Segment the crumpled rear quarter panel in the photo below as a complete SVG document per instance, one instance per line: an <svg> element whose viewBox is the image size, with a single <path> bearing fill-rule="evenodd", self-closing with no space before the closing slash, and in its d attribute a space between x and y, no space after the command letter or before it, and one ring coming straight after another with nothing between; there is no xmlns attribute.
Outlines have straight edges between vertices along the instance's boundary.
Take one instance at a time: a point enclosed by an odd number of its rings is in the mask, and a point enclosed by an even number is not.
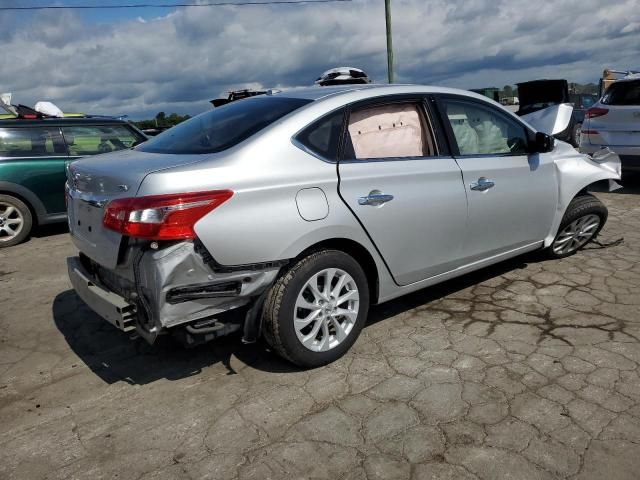
<svg viewBox="0 0 640 480"><path fill-rule="evenodd" d="M195 250L193 242L184 242L159 250L147 250L140 261L138 271L138 279L148 300L148 305L152 310L152 314L162 327L169 327L211 316L247 304L251 298L259 294L274 281L279 269L275 268L257 271L243 271L228 273L215 273ZM205 298L173 304L167 302L166 295L173 288L196 284L229 281L242 281L240 294L234 297L212 298Z"/></svg>

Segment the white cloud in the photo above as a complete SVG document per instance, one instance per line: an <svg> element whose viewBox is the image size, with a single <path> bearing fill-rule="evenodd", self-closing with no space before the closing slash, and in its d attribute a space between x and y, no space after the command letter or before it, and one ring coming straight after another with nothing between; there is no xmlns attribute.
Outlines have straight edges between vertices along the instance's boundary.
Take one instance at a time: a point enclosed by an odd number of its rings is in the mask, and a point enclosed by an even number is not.
<svg viewBox="0 0 640 480"><path fill-rule="evenodd" d="M283 86L310 84L325 69L344 64L364 68L376 81L386 81L384 8L379 0L357 0L352 3L296 6L265 6L180 9L168 15L143 22L138 18L97 26L68 11L45 12L33 16L27 23L15 24L9 13L0 14L0 49L3 65L0 75L0 91L13 91L16 102L32 103L40 99L52 100L68 111L75 110L107 114L153 115L160 110L195 113L209 108L208 100L233 89L250 85ZM434 83L460 87L499 86L536 78L564 78L577 82L596 81L604 67L635 68L640 51L636 36L640 19L636 0L621 0L612 5L593 0L569 0L554 3L519 0L396 0L392 1L396 79L403 82Z"/></svg>

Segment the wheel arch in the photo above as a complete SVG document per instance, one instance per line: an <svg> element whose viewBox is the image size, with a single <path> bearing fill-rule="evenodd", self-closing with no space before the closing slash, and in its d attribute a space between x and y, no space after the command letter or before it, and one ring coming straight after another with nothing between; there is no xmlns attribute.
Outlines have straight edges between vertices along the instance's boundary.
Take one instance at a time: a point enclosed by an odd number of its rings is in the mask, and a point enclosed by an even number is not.
<svg viewBox="0 0 640 480"><path fill-rule="evenodd" d="M31 212L34 226L40 223L41 218L46 214L46 209L38 197L30 190L20 185L9 182L0 181L0 195L6 195L15 197L25 203Z"/></svg>
<svg viewBox="0 0 640 480"><path fill-rule="evenodd" d="M609 180L617 180L614 176L604 172L598 175L596 179L592 179L587 183L580 186L576 186L567 194L562 195L559 204L559 208L554 220L553 226L549 235L545 238L544 247L550 246L558 232L558 230L563 219L572 200L579 196L585 195L591 193L591 189L597 186L601 186L605 182Z"/></svg>
<svg viewBox="0 0 640 480"><path fill-rule="evenodd" d="M346 238L332 238L320 241L308 247L299 254L296 259L304 258L314 252L325 249L332 249L341 251L353 257L360 265L363 269L368 283L371 304L377 304L380 291L380 277L377 265L371 253L361 244L354 240Z"/></svg>

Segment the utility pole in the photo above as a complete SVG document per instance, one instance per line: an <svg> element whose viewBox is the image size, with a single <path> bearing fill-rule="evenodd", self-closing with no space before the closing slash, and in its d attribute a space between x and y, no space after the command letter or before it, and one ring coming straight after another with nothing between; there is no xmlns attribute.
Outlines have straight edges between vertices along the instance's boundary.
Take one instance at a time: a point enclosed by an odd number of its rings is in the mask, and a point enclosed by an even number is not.
<svg viewBox="0 0 640 480"><path fill-rule="evenodd" d="M390 0L385 0L385 6L386 28L387 52L388 76L388 83L394 83L393 62L392 32L391 23L391 19Z"/></svg>

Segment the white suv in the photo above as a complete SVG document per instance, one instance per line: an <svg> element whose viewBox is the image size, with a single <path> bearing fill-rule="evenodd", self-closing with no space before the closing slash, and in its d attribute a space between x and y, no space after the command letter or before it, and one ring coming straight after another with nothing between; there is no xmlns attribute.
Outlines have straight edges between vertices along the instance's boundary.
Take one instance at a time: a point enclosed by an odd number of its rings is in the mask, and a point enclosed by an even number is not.
<svg viewBox="0 0 640 480"><path fill-rule="evenodd" d="M581 134L580 152L591 154L604 147L608 147L620 156L623 171L640 171L640 76L633 76L614 82L606 91L602 98L591 108L586 111Z"/></svg>

